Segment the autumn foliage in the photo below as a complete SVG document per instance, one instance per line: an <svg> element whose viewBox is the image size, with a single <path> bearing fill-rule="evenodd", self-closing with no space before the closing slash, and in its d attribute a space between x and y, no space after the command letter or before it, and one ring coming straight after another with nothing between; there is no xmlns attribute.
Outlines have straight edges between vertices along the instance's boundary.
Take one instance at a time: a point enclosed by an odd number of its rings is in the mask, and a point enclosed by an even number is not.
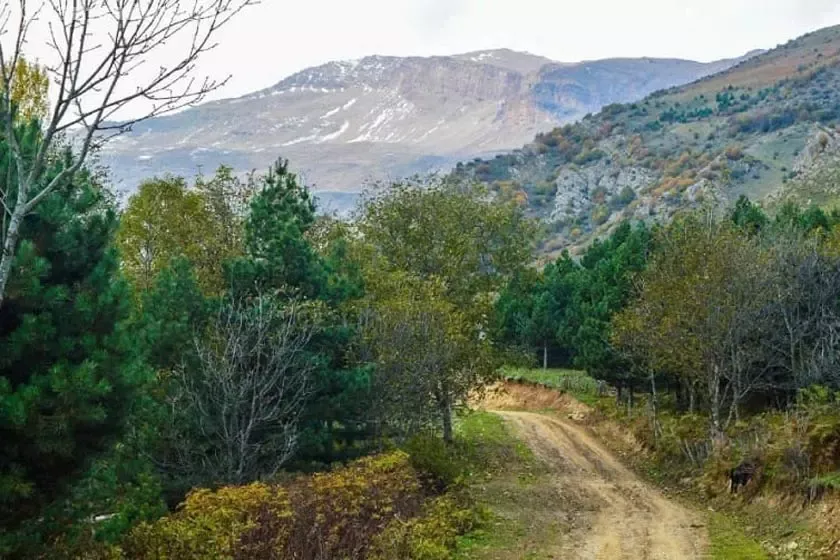
<svg viewBox="0 0 840 560"><path fill-rule="evenodd" d="M398 451L364 458L336 470L302 477L286 485L259 483L221 488L215 491L204 489L193 490L176 512L155 522L138 525L124 540L119 549L110 549L100 558L165 559L269 559L396 558L446 558L456 536L470 526L472 514L450 496L429 498L406 453Z"/></svg>

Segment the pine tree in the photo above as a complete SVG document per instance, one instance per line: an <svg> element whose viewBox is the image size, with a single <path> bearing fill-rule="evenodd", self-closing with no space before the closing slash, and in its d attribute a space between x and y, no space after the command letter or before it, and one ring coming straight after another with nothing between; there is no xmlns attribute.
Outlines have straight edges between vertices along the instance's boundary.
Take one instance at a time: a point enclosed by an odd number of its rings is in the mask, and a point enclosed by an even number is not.
<svg viewBox="0 0 840 560"><path fill-rule="evenodd" d="M320 252L312 240L316 223L316 207L307 189L289 169L287 160L279 160L266 175L259 177L245 225L245 257L234 259L227 267L229 286L232 292L250 292L279 293L287 297L311 300L319 308L317 328L307 348L310 358L316 365L313 374L313 392L303 413L297 460L301 462L330 462L340 457L339 449L359 451L357 442L368 438L367 409L369 381L366 368L352 365L347 358L347 349L357 334L343 316L342 304L360 296L362 291L360 275L347 258L345 242L340 236L327 242Z"/></svg>
<svg viewBox="0 0 840 560"><path fill-rule="evenodd" d="M24 221L5 300L0 311L0 528L0 554L15 542L15 532L28 522L38 519L49 505L64 497L94 459L107 452L121 435L139 392L150 377L135 349L126 325L132 304L127 284L120 278L118 256L112 245L117 219L113 201L90 170L82 170L48 195ZM44 180L48 181L75 161L70 149L57 153ZM8 193L13 172L5 145L0 144L0 179ZM21 141L34 142L38 140L37 128L34 132L21 135Z"/></svg>
<svg viewBox="0 0 840 560"><path fill-rule="evenodd" d="M306 235L315 223L315 205L308 191L289 170L288 161L279 160L261 180L259 190L251 202L250 213L245 225L245 241L247 260L258 284L278 289L282 288L293 289L307 297L316 297L323 291L326 278L323 264Z"/></svg>

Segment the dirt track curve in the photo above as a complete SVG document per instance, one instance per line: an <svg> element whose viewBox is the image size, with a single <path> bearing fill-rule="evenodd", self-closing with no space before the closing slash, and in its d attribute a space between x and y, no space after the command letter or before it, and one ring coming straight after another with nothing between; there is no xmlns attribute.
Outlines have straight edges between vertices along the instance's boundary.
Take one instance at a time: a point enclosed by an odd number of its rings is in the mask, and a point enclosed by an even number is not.
<svg viewBox="0 0 840 560"><path fill-rule="evenodd" d="M562 542L559 550L552 550L554 558L596 560L677 560L706 558L707 537L702 516L669 500L622 465L610 452L583 429L571 423L557 418L528 412L494 411L508 421L539 458L545 462L563 500L557 504L558 515L568 517L572 508L580 520Z"/></svg>

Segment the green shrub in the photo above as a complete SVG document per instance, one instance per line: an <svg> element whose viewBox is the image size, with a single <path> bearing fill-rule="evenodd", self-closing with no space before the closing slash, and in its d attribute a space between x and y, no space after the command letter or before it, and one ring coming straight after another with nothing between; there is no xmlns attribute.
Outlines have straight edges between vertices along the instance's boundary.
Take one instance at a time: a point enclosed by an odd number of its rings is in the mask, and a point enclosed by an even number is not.
<svg viewBox="0 0 840 560"><path fill-rule="evenodd" d="M610 204L612 208L617 209L624 208L636 199L636 192L629 186L625 186L620 192L611 199Z"/></svg>
<svg viewBox="0 0 840 560"><path fill-rule="evenodd" d="M707 417L696 414L675 415L671 414L660 414L658 418L659 426L659 435L656 445L656 451L663 458L671 457L679 461L687 461L693 468L702 467L709 457L712 450L709 440L709 421Z"/></svg>
<svg viewBox="0 0 840 560"><path fill-rule="evenodd" d="M461 481L466 465L464 459L458 455L457 450L452 446L447 445L441 438L430 435L418 435L409 440L404 447L409 456L412 466L424 476L435 490L440 491L452 486Z"/></svg>
<svg viewBox="0 0 840 560"><path fill-rule="evenodd" d="M592 223L596 225L600 225L606 222L610 215L610 210L606 204L598 204L593 210L591 215L591 219Z"/></svg>

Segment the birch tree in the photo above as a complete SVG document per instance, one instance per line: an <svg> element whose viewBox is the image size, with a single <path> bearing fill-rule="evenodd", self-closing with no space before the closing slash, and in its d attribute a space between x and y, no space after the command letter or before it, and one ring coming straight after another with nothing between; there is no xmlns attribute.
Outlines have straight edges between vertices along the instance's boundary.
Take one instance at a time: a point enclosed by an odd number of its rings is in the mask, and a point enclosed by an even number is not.
<svg viewBox="0 0 840 560"><path fill-rule="evenodd" d="M21 0L14 2L3 0L0 5L0 132L8 144L13 159L14 181L0 195L0 203L4 217L2 253L0 257L0 308L3 303L19 239L22 222L58 186L71 180L82 168L90 154L109 140L129 130L137 122L184 108L200 101L227 81L195 78L196 62L216 46L214 36L233 17L257 0ZM33 28L40 28L46 33L53 60L44 66L54 89L50 107L41 121L42 132L34 149L24 151L20 140L20 109L14 101L14 94L19 88L20 74L18 69ZM73 164L50 176L46 173L63 140L72 134L78 143ZM143 109L126 120L114 122L130 109L142 105ZM148 67L153 63L159 66L155 70Z"/></svg>

